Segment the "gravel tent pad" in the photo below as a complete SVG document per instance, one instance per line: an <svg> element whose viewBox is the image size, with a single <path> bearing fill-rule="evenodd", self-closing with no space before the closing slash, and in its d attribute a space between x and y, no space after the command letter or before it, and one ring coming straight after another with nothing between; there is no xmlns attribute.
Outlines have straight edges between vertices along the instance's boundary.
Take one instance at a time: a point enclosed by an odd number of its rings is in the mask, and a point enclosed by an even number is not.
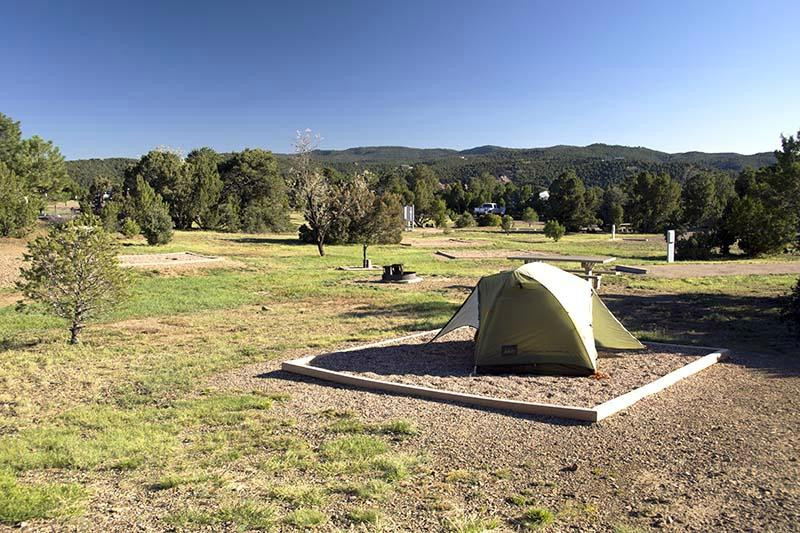
<svg viewBox="0 0 800 533"><path fill-rule="evenodd" d="M137 254L131 255L119 255L119 260L121 265L127 267L167 267L187 265L194 265L208 263L215 263L224 261L225 259L221 257L211 256L206 256L190 252L176 252L172 253Z"/></svg>
<svg viewBox="0 0 800 533"><path fill-rule="evenodd" d="M721 360L727 351L685 346L650 344L646 350L625 353L603 352L599 360L598 373L587 377L502 373L471 375L474 345L470 328L463 328L447 335L442 342L426 344L438 330L339 351L287 361L282 366L283 370L352 386L531 414L537 414L595 422L626 408L642 398L654 393Z"/></svg>

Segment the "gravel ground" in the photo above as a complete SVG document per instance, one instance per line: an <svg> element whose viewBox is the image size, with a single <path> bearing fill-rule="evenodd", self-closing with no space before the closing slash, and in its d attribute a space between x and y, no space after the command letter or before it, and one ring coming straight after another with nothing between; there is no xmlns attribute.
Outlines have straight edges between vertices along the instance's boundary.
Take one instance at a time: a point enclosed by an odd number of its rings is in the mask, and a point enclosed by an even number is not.
<svg viewBox="0 0 800 533"><path fill-rule="evenodd" d="M382 504L402 531L439 530L440 518L430 511L430 497L443 485L446 473L456 468L483 472L482 482L468 487L454 486L448 496L458 507L467 511L510 516L520 511L507 503L508 496L523 490L532 490L538 504L568 515L570 509L589 509L593 512L576 512L573 519L560 518L549 531L610 531L619 524L676 531L796 531L800 518L800 468L798 461L800 410L800 367L795 356L762 356L735 352L729 359L675 385L598 424L591 425L476 408L349 388L281 372L277 362L256 364L216 377L209 385L226 389L289 392L291 400L278 406L276 414L303 421L296 426L300 432L309 431L306 421L325 408L351 409L370 422L405 417L418 423L420 434L402 444L412 452L426 452L439 482L430 487L416 487Z"/></svg>
<svg viewBox="0 0 800 533"><path fill-rule="evenodd" d="M470 328L462 328L431 344L426 344L432 335L410 340L397 344L355 351L337 352L319 356L312 361L312 365L327 369L372 378L506 399L588 407L593 407L652 381L699 358L701 354L673 352L651 349L634 352L600 352L597 376L581 377L550 376L512 373L502 374L482 374L472 377L474 350L473 336L475 331Z"/></svg>
<svg viewBox="0 0 800 533"><path fill-rule="evenodd" d="M527 252L521 250L493 249L491 250L445 250L437 251L437 255L441 257L445 257L449 259L486 259L505 258Z"/></svg>
<svg viewBox="0 0 800 533"><path fill-rule="evenodd" d="M793 262L757 263L710 263L702 264L680 263L665 265L650 265L646 266L649 276L664 278L679 278L713 276L750 275L783 274L800 274L800 261Z"/></svg>
<svg viewBox="0 0 800 533"><path fill-rule="evenodd" d="M204 263L217 263L224 260L225 258L209 256L205 256L187 252L179 252L175 253L144 254L124 255L119 255L119 261L122 266L138 267L153 267L176 266L191 264L192 265Z"/></svg>

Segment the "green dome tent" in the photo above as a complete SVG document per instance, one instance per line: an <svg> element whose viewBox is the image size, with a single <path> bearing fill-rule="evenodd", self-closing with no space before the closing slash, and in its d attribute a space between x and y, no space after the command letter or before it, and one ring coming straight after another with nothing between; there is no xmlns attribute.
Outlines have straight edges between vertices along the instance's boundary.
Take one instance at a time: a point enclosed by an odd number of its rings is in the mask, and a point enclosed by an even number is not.
<svg viewBox="0 0 800 533"><path fill-rule="evenodd" d="M631 350L645 348L611 313L588 282L549 264L533 261L514 270L483 277L453 317L437 334L431 342L460 327L469 326L478 330L475 341L475 368L486 367L523 366L537 372L572 374L592 374L596 369L597 347L618 350Z"/></svg>

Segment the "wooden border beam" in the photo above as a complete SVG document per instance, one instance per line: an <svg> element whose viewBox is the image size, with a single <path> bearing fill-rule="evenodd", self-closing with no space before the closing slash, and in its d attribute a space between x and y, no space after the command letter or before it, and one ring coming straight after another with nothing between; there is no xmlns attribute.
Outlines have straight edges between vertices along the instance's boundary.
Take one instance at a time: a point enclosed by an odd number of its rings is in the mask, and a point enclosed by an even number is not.
<svg viewBox="0 0 800 533"><path fill-rule="evenodd" d="M706 350L714 351L651 382L603 403L590 408L513 400L451 391L368 378L342 372L325 369L311 365L317 354L283 362L280 368L284 371L350 386L395 393L416 397L512 411L517 413L547 416L590 422L598 422L618 412L627 408L644 398L658 392L683 379L697 373L721 360L728 354L728 350L694 346L653 342L648 344L681 349ZM380 347L437 333L439 329L415 333L409 335L343 349L336 352L345 352Z"/></svg>

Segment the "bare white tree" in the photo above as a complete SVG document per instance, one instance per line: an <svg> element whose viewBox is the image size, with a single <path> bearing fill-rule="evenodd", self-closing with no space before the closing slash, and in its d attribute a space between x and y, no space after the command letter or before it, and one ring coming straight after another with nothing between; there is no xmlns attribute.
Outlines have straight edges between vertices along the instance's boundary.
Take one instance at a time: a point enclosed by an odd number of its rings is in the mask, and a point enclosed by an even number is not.
<svg viewBox="0 0 800 533"><path fill-rule="evenodd" d="M320 256L325 256L324 245L325 238L336 216L336 208L337 197L330 182L313 164L311 154L321 141L321 137L309 129L297 132L294 144L295 155L293 168L294 186L297 202L302 205L305 218L314 235Z"/></svg>

